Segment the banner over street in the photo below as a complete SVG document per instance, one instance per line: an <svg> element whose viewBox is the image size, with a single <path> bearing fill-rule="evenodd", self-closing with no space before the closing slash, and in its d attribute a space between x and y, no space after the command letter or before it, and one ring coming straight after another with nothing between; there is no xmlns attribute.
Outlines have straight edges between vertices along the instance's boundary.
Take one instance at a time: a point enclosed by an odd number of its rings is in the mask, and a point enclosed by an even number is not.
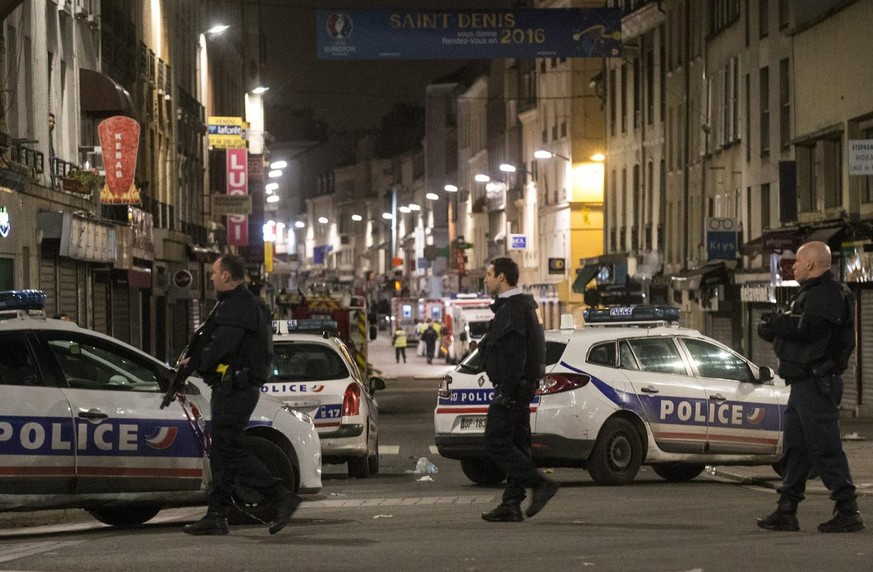
<svg viewBox="0 0 873 572"><path fill-rule="evenodd" d="M317 57L324 60L480 59L555 57L616 57L621 55L621 14L619 8L563 8L559 9L528 9L488 11L362 10L337 11L321 9L317 11Z"/></svg>

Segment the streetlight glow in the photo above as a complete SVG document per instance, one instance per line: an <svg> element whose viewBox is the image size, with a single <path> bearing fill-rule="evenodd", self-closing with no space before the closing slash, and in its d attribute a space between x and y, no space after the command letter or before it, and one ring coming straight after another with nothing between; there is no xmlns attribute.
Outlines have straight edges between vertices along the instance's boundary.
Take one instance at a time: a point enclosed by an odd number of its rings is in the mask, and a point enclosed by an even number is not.
<svg viewBox="0 0 873 572"><path fill-rule="evenodd" d="M297 220L294 224L295 227L299 229L305 227L305 223L302 221Z"/></svg>
<svg viewBox="0 0 873 572"><path fill-rule="evenodd" d="M393 220L394 217L392 213L387 212L383 212L382 217L383 219L388 220Z"/></svg>
<svg viewBox="0 0 873 572"><path fill-rule="evenodd" d="M230 27L229 25L217 24L212 27L206 31L206 34L214 36L220 35Z"/></svg>
<svg viewBox="0 0 873 572"><path fill-rule="evenodd" d="M327 224L329 221L327 217L322 216L318 218L318 222L321 224Z"/></svg>
<svg viewBox="0 0 873 572"><path fill-rule="evenodd" d="M451 184L446 184L443 189L447 192L458 192L459 188L455 185Z"/></svg>
<svg viewBox="0 0 873 572"><path fill-rule="evenodd" d="M363 220L363 218L361 215L357 214L353 214L351 217L352 220L356 222L359 222Z"/></svg>
<svg viewBox="0 0 873 572"><path fill-rule="evenodd" d="M507 163L503 163L499 165L499 170L503 172L514 173L517 171L517 167L514 165Z"/></svg>
<svg viewBox="0 0 873 572"><path fill-rule="evenodd" d="M408 206L411 211L420 211L421 209L420 205L414 203L410 203Z"/></svg>
<svg viewBox="0 0 873 572"><path fill-rule="evenodd" d="M251 90L251 93L257 95L261 95L268 91L271 88L264 86L258 86Z"/></svg>
<svg viewBox="0 0 873 572"><path fill-rule="evenodd" d="M425 197L427 199L433 201L435 201L439 199L439 196L435 193L427 193Z"/></svg>
<svg viewBox="0 0 873 572"><path fill-rule="evenodd" d="M270 166L271 169L283 169L287 167L287 162L283 160L279 160L281 161L276 161L271 163Z"/></svg>
<svg viewBox="0 0 873 572"><path fill-rule="evenodd" d="M275 182L272 182L265 185L265 190L269 193L271 193L279 188L279 184Z"/></svg>
<svg viewBox="0 0 873 572"><path fill-rule="evenodd" d="M406 214L411 212L411 209L407 206L402 206L398 207L398 209L400 212Z"/></svg>
<svg viewBox="0 0 873 572"><path fill-rule="evenodd" d="M591 160L597 162L601 162L605 161L605 155L602 153L595 153L595 154L591 156Z"/></svg>
<svg viewBox="0 0 873 572"><path fill-rule="evenodd" d="M277 178L282 176L283 172L284 171L280 170L276 169L277 170L270 170L268 174L268 178Z"/></svg>
<svg viewBox="0 0 873 572"><path fill-rule="evenodd" d="M269 203L274 203L279 202L280 198L278 195L272 194L266 198L266 202Z"/></svg>
<svg viewBox="0 0 873 572"><path fill-rule="evenodd" d="M474 176L474 179L476 182L485 183L489 182L491 179L489 175L481 173L479 173Z"/></svg>

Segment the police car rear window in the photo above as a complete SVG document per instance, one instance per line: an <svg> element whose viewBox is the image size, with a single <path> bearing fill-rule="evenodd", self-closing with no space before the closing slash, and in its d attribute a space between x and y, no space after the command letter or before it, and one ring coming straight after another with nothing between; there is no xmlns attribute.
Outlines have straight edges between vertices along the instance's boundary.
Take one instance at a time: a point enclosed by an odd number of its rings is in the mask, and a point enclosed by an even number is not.
<svg viewBox="0 0 873 572"><path fill-rule="evenodd" d="M274 343L274 354L272 362L272 369L274 377L278 380L326 380L346 378L350 376L348 369L340 356L329 346L317 344L291 342L293 343Z"/></svg>

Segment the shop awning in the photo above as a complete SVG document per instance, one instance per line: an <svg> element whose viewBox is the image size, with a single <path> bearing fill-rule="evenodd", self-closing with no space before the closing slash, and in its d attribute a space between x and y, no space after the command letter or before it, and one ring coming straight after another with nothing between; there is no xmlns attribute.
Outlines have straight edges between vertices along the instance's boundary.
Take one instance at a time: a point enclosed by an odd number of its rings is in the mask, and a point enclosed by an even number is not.
<svg viewBox="0 0 873 572"><path fill-rule="evenodd" d="M587 285L599 272L602 266L603 265L599 262L587 264L581 268L577 269L577 277L572 286L572 290L576 293L581 294L585 293Z"/></svg>
<svg viewBox="0 0 873 572"><path fill-rule="evenodd" d="M745 243L740 247L740 251L743 256L755 257L762 254L764 250L764 238L763 235Z"/></svg>
<svg viewBox="0 0 873 572"><path fill-rule="evenodd" d="M831 226L812 229L805 242L816 241L820 241L832 246L831 241L838 238L837 235L841 235L845 227L841 225L836 226Z"/></svg>
<svg viewBox="0 0 873 572"><path fill-rule="evenodd" d="M87 113L106 114L122 114L132 116L133 107L130 95L124 88L108 76L97 71L80 68L80 101L82 111Z"/></svg>
<svg viewBox="0 0 873 572"><path fill-rule="evenodd" d="M705 264L699 268L684 270L673 276L673 290L697 290L715 285L724 283L728 277L728 269L724 261L716 261Z"/></svg>

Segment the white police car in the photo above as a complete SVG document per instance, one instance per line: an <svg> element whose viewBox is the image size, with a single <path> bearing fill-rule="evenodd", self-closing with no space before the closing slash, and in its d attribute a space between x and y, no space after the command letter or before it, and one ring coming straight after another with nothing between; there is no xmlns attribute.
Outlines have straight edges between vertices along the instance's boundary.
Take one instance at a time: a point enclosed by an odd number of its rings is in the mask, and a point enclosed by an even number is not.
<svg viewBox="0 0 873 572"><path fill-rule="evenodd" d="M280 399L289 407L312 416L320 436L324 463L348 463L348 473L350 477L365 478L379 471L378 405L374 397L375 390L385 389L385 381L379 377L365 378L344 342L335 335L338 324L331 320L305 319L274 321L272 376L269 382L262 387L262 391Z"/></svg>
<svg viewBox="0 0 873 572"><path fill-rule="evenodd" d="M595 482L605 485L622 485L632 482L642 464L651 465L655 473L668 480L679 482L696 478L707 464L775 465L782 456L782 416L788 397L788 388L769 368L756 366L726 346L694 330L666 325L679 319L677 307L641 306L586 311L587 328L546 332L546 375L531 403L532 452L537 466L586 468ZM486 413L494 391L475 351L443 380L434 414L436 446L443 457L460 460L465 476L480 484L497 484L505 477L484 452L483 441Z"/></svg>
<svg viewBox="0 0 873 572"><path fill-rule="evenodd" d="M209 444L209 388L199 379L189 377L184 398L161 410L161 404L175 372L171 368L130 345L66 321L45 319L41 309L46 297L41 291L0 291L0 511L14 511L76 507L88 509L95 518L110 525L125 526L145 522L167 507L204 504L211 475L206 454ZM322 489L320 441L311 419L273 399L261 399L246 431L249 449L293 491L311 494ZM237 488L237 502L244 512L236 511L230 516L237 522L250 521L252 516L271 521L273 508L244 486Z"/></svg>

